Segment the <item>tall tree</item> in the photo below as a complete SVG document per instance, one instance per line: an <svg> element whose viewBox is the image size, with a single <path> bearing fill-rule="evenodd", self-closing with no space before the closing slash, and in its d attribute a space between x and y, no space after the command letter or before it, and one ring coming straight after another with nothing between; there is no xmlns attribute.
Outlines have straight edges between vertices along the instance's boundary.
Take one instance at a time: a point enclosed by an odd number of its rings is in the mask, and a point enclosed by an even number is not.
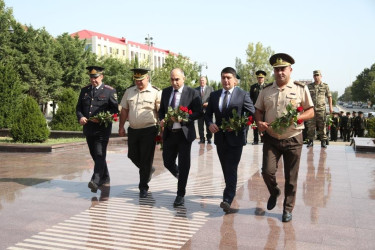
<svg viewBox="0 0 375 250"><path fill-rule="evenodd" d="M340 96L339 99L341 101L347 102L352 100L352 85L351 85L347 87L346 87L343 95Z"/></svg>
<svg viewBox="0 0 375 250"><path fill-rule="evenodd" d="M242 63L241 59L237 58L235 59L235 63L236 69L241 78L240 87L245 90L249 90L251 85L257 82L255 72L259 70L263 70L267 73L267 77L266 81L269 82L273 79L271 75L272 67L269 63L269 59L274 52L270 47L265 47L259 42L256 44L250 42L246 50L246 63Z"/></svg>
<svg viewBox="0 0 375 250"><path fill-rule="evenodd" d="M371 100L374 104L375 86L375 64L374 64L369 68L365 68L357 77L352 86L352 95L353 101L364 101Z"/></svg>

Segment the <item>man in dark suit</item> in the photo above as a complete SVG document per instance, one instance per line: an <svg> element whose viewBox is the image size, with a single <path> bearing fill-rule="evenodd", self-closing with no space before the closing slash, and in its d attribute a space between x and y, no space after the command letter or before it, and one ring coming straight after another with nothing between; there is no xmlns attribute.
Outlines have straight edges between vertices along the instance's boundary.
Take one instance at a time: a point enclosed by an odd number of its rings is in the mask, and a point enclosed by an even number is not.
<svg viewBox="0 0 375 250"><path fill-rule="evenodd" d="M165 119L169 106L175 109L182 105L192 111L187 122L180 120L176 120L172 117L173 124L164 128L163 135L163 159L164 165L178 180L177 196L174 202L174 207L184 205L184 198L186 191L186 186L190 168L191 154L191 144L196 139L196 135L194 123L195 120L202 116L202 106L201 99L198 92L194 89L184 85L185 77L184 73L181 69L177 68L172 70L170 75L171 87L163 88L159 113L160 126L164 127ZM178 155L178 165L176 165L176 159Z"/></svg>
<svg viewBox="0 0 375 250"><path fill-rule="evenodd" d="M77 118L80 124L83 125L83 132L86 138L90 153L95 164L94 167L94 172L88 186L92 192L96 193L98 188L103 184L109 183L110 179L106 161L106 151L112 127L111 121L106 127L105 124L100 124L98 120L90 120L90 118L102 112L106 112L108 111L113 114L118 114L118 106L116 90L110 86L106 85L102 82L103 78L103 72L104 68L96 66L90 66L86 68L89 72L90 80L91 84L81 89L81 90L76 108L76 112Z"/></svg>
<svg viewBox="0 0 375 250"><path fill-rule="evenodd" d="M250 97L254 105L256 103L257 99L265 84L265 79L266 75L267 75L265 71L259 70L255 73L257 77L257 83L251 85L250 90ZM259 135L258 128L256 128L253 130L254 138L253 145L257 145L259 142ZM261 142L263 142L263 139L261 134Z"/></svg>
<svg viewBox="0 0 375 250"><path fill-rule="evenodd" d="M220 127L224 117L227 121L232 115L232 110L235 109L240 116L246 113L253 115L255 111L253 104L247 92L235 87L237 81L236 72L232 67L225 67L221 73L221 80L223 89L211 93L205 116L206 124L210 131L215 134L214 138L214 142L217 148L217 153L219 157L226 185L223 194L223 200L219 206L227 213L230 212L230 207L236 193L237 175L237 169L242 154L243 146L246 145L246 127L237 133L234 131L223 131ZM215 115L216 124L213 121L213 115Z"/></svg>
<svg viewBox="0 0 375 250"><path fill-rule="evenodd" d="M207 86L207 79L205 76L201 76L200 79L200 86L195 89L199 92L202 102L203 112L205 112L205 110L208 104L209 98L210 95L213 90L212 86ZM198 127L200 139L199 144L204 144L205 142L204 129L204 118L203 116L197 120L198 122ZM207 143L210 144L213 142L211 142L212 134L206 126L206 135Z"/></svg>

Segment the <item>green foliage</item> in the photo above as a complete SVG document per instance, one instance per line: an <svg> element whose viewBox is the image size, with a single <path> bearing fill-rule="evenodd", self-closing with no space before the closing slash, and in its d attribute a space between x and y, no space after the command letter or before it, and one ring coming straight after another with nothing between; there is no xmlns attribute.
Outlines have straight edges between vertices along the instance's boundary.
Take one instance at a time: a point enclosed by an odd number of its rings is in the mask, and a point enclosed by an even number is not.
<svg viewBox="0 0 375 250"><path fill-rule="evenodd" d="M338 98L340 101L347 102L352 100L352 85L350 86L345 88L344 94Z"/></svg>
<svg viewBox="0 0 375 250"><path fill-rule="evenodd" d="M12 122L14 115L16 112L15 108L19 102L22 95L22 91L20 79L18 77L17 72L14 71L13 67L9 64L4 65L0 62L0 100L3 102L0 106L0 128L9 128Z"/></svg>
<svg viewBox="0 0 375 250"><path fill-rule="evenodd" d="M185 75L185 85L193 87L197 85L197 79L199 79L199 75L200 69L199 65L196 62L192 63L189 58L182 56L180 53L177 57L170 55L165 59L165 63L162 68L158 68L154 71L152 79L152 84L162 89L170 86L170 72L175 68L180 68L184 71Z"/></svg>
<svg viewBox="0 0 375 250"><path fill-rule="evenodd" d="M58 98L58 102L57 103L58 107L57 111L52 120L49 124L52 130L75 131L82 131L82 126L78 123L76 115L76 106L78 95L73 89L69 88L68 89L64 89L61 93Z"/></svg>
<svg viewBox="0 0 375 250"><path fill-rule="evenodd" d="M249 91L252 84L257 82L255 72L259 70L263 70L267 73L266 82L272 82L271 73L273 72L273 68L269 63L269 59L275 52L269 47L264 47L259 41L257 44L249 43L248 47L246 50L247 59L246 57L246 63L242 63L241 59L236 58L235 65L237 73L241 77L241 81L239 87L247 91Z"/></svg>
<svg viewBox="0 0 375 250"><path fill-rule="evenodd" d="M11 127L10 133L13 140L21 142L43 142L48 139L50 132L47 126L46 120L41 112L37 103L32 97L26 95L26 98L22 101L21 105L18 105L16 114L14 122Z"/></svg>
<svg viewBox="0 0 375 250"><path fill-rule="evenodd" d="M247 113L241 116L241 115L237 113L236 109L233 109L232 112L232 117L229 118L228 121L224 118L222 119L222 123L220 127L223 131L224 132L230 132L235 131L236 136L238 136L238 132L239 132L245 128L247 126L251 125L253 121L253 119L251 115L250 117Z"/></svg>
<svg viewBox="0 0 375 250"><path fill-rule="evenodd" d="M352 100L355 101L364 101L371 100L374 104L375 98L374 99L375 93L375 64L373 64L370 69L366 68L358 75L351 88L352 96Z"/></svg>
<svg viewBox="0 0 375 250"><path fill-rule="evenodd" d="M367 137L374 138L375 138L375 117L371 118L368 118L367 121L367 127L368 133Z"/></svg>
<svg viewBox="0 0 375 250"><path fill-rule="evenodd" d="M337 102L338 96L338 91L331 91L332 97L332 105L335 106Z"/></svg>

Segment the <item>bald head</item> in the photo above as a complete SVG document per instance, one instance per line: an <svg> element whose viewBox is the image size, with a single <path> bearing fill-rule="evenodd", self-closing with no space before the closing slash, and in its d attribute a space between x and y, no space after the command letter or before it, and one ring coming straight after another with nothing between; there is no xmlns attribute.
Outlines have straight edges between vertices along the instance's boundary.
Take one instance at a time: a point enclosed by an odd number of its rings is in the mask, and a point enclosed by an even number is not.
<svg viewBox="0 0 375 250"><path fill-rule="evenodd" d="M176 68L171 71L170 76L171 86L176 90L181 88L184 84L185 79L185 75L182 69L178 68Z"/></svg>

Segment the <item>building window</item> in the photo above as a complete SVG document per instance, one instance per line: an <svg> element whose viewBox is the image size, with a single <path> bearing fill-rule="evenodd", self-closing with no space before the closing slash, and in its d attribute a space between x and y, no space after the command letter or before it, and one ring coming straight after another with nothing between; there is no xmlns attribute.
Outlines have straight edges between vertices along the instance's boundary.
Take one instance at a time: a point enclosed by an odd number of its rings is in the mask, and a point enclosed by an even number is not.
<svg viewBox="0 0 375 250"><path fill-rule="evenodd" d="M123 56L127 55L126 54L124 49L123 52Z"/></svg>
<svg viewBox="0 0 375 250"><path fill-rule="evenodd" d="M107 54L107 46L105 44L103 53L104 55Z"/></svg>
<svg viewBox="0 0 375 250"><path fill-rule="evenodd" d="M134 51L131 51L131 60L134 60L135 58Z"/></svg>

